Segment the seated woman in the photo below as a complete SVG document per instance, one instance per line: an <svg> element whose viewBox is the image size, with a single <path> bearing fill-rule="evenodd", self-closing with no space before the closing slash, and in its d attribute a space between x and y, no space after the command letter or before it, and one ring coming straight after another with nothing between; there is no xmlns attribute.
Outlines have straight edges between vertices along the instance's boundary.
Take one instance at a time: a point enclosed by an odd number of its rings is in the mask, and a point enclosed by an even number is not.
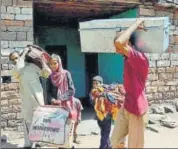
<svg viewBox="0 0 178 149"><path fill-rule="evenodd" d="M103 79L99 76L97 76L93 78L93 88L90 94L91 97L93 101L97 119L98 124L101 130L101 136L100 147L98 148L111 148L110 140L109 135L110 135L111 127L112 120L116 121L116 116L122 103L124 99L124 91L121 85L120 86L116 85L104 85L103 83Z"/></svg>
<svg viewBox="0 0 178 149"><path fill-rule="evenodd" d="M78 124L79 117L81 114L81 110L77 110L82 108L81 106L79 109L77 105L76 107L76 102L80 102L79 101L75 99L74 94L75 94L75 90L73 82L71 75L68 71L63 69L61 59L58 55L52 54L50 61L49 59L49 64L50 68L52 71L51 75L49 76L47 88L48 104L51 105L59 105L63 107L67 110L69 111L69 118L76 123L74 127L76 131L76 124L77 126ZM74 138L76 138L76 133L75 131L74 137L75 136ZM81 104L77 104L78 105L82 106L81 105ZM75 140L74 140L75 142L77 141ZM71 137L70 140L72 139Z"/></svg>

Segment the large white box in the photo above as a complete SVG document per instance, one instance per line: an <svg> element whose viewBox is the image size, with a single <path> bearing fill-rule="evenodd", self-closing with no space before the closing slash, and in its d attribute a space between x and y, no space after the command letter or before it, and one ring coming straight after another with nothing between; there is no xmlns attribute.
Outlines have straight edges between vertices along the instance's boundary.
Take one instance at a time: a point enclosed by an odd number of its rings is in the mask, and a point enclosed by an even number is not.
<svg viewBox="0 0 178 149"><path fill-rule="evenodd" d="M95 20L84 22L80 22L79 27L80 34L81 48L82 52L95 53L115 53L115 48L113 42L114 39L117 33L130 27L131 25L136 19L124 18L126 19L109 19ZM166 51L169 45L169 18L167 17L154 17L152 18L144 18L145 25L148 30L147 32L139 32L140 36L143 40L145 43L146 47L149 47L149 51L145 51L148 53L161 53Z"/></svg>

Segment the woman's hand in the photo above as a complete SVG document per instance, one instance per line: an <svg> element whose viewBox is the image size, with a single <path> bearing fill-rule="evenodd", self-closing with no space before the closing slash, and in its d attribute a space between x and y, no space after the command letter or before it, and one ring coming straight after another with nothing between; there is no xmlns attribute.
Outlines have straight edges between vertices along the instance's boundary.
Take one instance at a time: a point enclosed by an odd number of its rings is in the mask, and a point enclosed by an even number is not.
<svg viewBox="0 0 178 149"><path fill-rule="evenodd" d="M52 102L53 105L60 105L61 104L61 100L57 100L53 99Z"/></svg>

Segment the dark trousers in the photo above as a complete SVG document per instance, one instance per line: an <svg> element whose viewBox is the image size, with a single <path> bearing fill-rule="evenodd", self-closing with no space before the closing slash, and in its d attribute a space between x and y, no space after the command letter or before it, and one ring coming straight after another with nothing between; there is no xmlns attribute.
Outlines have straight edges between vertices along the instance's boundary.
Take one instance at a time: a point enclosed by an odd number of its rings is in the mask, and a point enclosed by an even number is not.
<svg viewBox="0 0 178 149"><path fill-rule="evenodd" d="M112 121L111 116L107 116L103 121L97 120L99 126L101 131L101 135L100 146L99 148L101 149L105 148L109 149L107 148L111 148L110 137L111 125Z"/></svg>

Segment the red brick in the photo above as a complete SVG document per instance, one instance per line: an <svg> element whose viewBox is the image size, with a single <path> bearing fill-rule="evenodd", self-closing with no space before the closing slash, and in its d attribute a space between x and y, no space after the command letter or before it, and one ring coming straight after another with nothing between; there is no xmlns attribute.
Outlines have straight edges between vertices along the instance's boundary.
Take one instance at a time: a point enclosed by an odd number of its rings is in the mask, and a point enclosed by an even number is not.
<svg viewBox="0 0 178 149"><path fill-rule="evenodd" d="M140 8L140 15L145 16L155 16L156 15L154 9L148 9Z"/></svg>
<svg viewBox="0 0 178 149"><path fill-rule="evenodd" d="M10 26L24 26L24 21L18 21L6 20L2 20L1 23L1 25Z"/></svg>
<svg viewBox="0 0 178 149"><path fill-rule="evenodd" d="M177 43L178 43L178 36L175 36L174 38L174 42Z"/></svg>
<svg viewBox="0 0 178 149"><path fill-rule="evenodd" d="M174 12L174 19L178 19L178 10Z"/></svg>
<svg viewBox="0 0 178 149"><path fill-rule="evenodd" d="M178 72L178 66L176 66L176 72Z"/></svg>
<svg viewBox="0 0 178 149"><path fill-rule="evenodd" d="M27 21L25 21L25 26L33 26L33 21L29 20Z"/></svg>

